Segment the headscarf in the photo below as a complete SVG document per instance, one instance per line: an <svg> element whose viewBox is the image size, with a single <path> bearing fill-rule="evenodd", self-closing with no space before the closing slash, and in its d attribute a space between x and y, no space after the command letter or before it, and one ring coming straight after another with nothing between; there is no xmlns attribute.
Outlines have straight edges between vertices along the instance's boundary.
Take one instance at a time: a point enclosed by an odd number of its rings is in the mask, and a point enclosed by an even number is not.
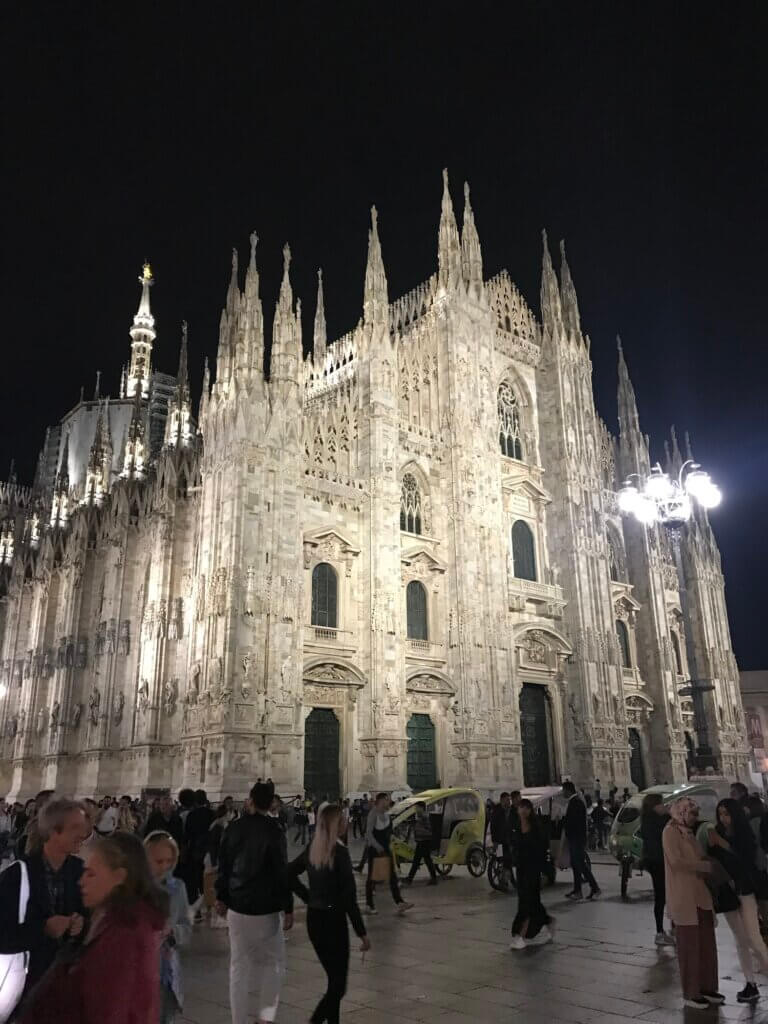
<svg viewBox="0 0 768 1024"><path fill-rule="evenodd" d="M671 817L678 827L691 831L690 827L685 820L689 811L694 810L698 810L698 804L693 800L686 797L680 797L671 804L669 809Z"/></svg>

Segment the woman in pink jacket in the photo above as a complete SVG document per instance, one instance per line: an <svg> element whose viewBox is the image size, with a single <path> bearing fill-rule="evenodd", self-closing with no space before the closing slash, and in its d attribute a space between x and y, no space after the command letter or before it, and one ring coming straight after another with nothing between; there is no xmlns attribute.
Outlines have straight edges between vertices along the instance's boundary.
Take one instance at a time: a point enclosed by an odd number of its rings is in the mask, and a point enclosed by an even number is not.
<svg viewBox="0 0 768 1024"><path fill-rule="evenodd" d="M675 925L677 951L685 1006L702 1009L723 1003L726 999L717 991L718 977L717 951L714 928L714 909L710 891L704 879L712 871L712 862L703 856L694 834L698 813L698 805L690 798L680 798L670 806L671 819L663 830L662 843L664 853L667 913Z"/></svg>

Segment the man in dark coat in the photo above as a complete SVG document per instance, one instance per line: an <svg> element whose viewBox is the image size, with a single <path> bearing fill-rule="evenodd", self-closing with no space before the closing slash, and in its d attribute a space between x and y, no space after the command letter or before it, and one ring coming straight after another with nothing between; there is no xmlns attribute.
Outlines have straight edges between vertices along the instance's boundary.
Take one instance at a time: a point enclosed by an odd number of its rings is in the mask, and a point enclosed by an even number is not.
<svg viewBox="0 0 768 1024"><path fill-rule="evenodd" d="M564 822L563 829L568 845L574 882L572 891L566 894L567 899L582 900L582 879L590 885L589 900L599 896L601 891L586 861L587 829L587 813L585 804L572 782L569 780L563 783L562 792L568 802Z"/></svg>
<svg viewBox="0 0 768 1024"><path fill-rule="evenodd" d="M0 953L30 952L25 994L34 986L52 963L60 948L67 942L79 942L83 933L85 911L82 902L79 883L84 864L76 854L89 828L82 806L74 801L62 798L48 801L37 817L37 831L42 845L38 851L28 853L24 859L29 879L29 898L23 923L18 922L19 899L21 882L21 862L17 861L0 874Z"/></svg>

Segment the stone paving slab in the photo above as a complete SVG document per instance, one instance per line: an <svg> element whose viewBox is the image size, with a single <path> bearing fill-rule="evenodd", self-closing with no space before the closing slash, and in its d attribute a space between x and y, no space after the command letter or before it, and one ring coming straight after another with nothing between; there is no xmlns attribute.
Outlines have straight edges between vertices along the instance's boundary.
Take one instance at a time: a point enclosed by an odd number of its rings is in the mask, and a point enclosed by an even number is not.
<svg viewBox="0 0 768 1024"><path fill-rule="evenodd" d="M645 875L632 879L629 904L620 900L617 868L604 863L595 870L604 895L596 901L573 904L563 898L570 888L569 877L560 876L556 885L544 893L544 902L556 920L554 943L513 953L508 949L510 925L516 909L516 898L492 892L485 878L474 880L463 869L430 889L418 882L407 893L416 905L406 916L396 915L388 891L377 892L378 915L367 920L373 948L363 962L353 937L348 993L341 1012L347 1024L418 1024L461 1024L514 1021L526 1024L677 1024L768 1023L768 983L763 1002L752 1008L738 1005L734 998L743 983L730 930L723 920L717 928L721 987L729 1002L717 1011L682 1011L675 950L655 947L650 881ZM184 960L186 1001L182 1024L229 1024L227 930L196 927L194 938ZM296 922L287 942L287 971L277 1024L306 1023L324 988L324 977L306 934L303 911L297 907Z"/></svg>

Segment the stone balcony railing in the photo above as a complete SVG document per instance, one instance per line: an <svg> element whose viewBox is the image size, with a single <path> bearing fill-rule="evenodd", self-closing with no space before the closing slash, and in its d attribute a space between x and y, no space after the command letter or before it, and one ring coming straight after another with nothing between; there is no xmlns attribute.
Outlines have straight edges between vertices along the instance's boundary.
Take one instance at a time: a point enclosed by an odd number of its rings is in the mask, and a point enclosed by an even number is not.
<svg viewBox="0 0 768 1024"><path fill-rule="evenodd" d="M408 638L406 641L406 652L408 657L413 658L425 658L434 661L445 661L444 645L440 643L436 643L426 640L414 639Z"/></svg>
<svg viewBox="0 0 768 1024"><path fill-rule="evenodd" d="M515 577L510 577L508 582L509 604L510 610L517 611L524 611L526 604L530 602L536 606L537 613L542 616L557 619L562 617L562 613L566 603L563 588L558 585L520 579Z"/></svg>
<svg viewBox="0 0 768 1024"><path fill-rule="evenodd" d="M328 649L332 648L340 655L348 654L354 651L357 645L356 635L353 631L313 625L305 625L303 632L305 646Z"/></svg>

